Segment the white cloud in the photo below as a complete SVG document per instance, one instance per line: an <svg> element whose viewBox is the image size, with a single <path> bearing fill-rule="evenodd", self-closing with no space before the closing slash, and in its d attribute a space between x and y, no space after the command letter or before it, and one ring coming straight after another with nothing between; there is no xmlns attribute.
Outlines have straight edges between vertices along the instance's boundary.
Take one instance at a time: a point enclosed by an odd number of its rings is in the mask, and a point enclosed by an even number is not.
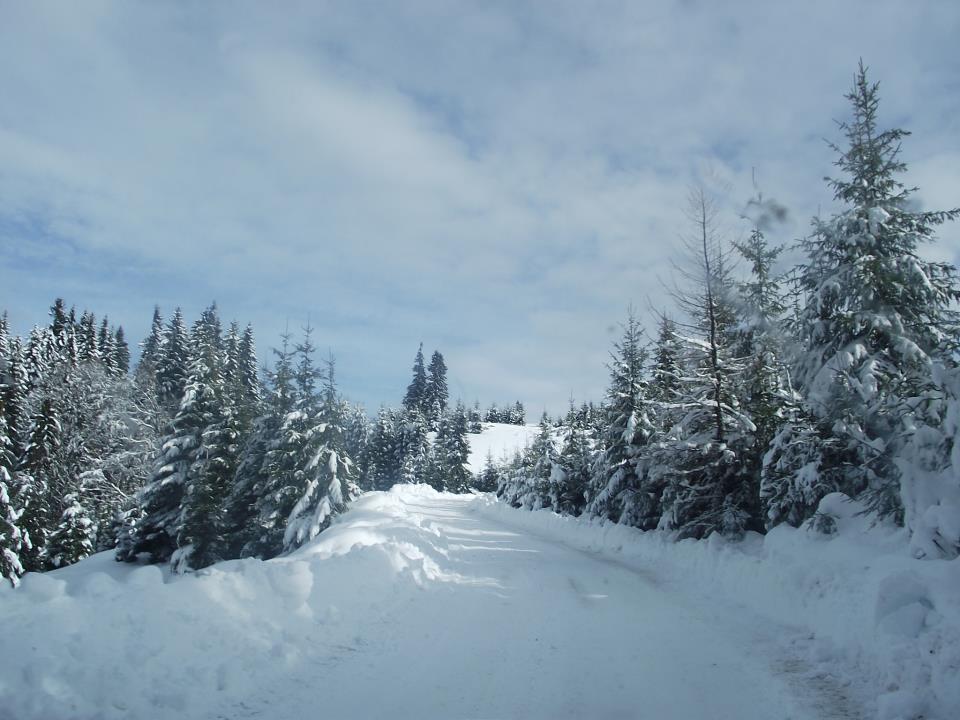
<svg viewBox="0 0 960 720"><path fill-rule="evenodd" d="M960 184L956 155L959 95L948 90L960 64L952 48L960 11L947 3L823 3L794 8L759 2L726 3L366 3L259 4L6 4L0 35L0 244L9 262L0 274L15 321L32 323L55 294L112 314L134 336L145 329L153 301L194 312L215 297L228 315L253 320L266 346L288 318L297 327L309 312L321 342L338 352L345 389L369 402L398 400L418 341L443 350L467 400L523 397L535 408L563 409L569 392L599 398L610 331L629 304L658 304L681 222L686 185L709 167L730 184L730 225L736 233L735 209L751 194L751 166L757 166L762 187L791 209L780 240L805 232L807 217L832 203L821 178L832 170L823 137L837 138L831 119L845 116L844 93L861 54L884 83L882 117L917 131L904 146L926 203L950 205ZM945 228L946 255L956 255L960 234ZM50 250L51 234L68 242Z"/></svg>

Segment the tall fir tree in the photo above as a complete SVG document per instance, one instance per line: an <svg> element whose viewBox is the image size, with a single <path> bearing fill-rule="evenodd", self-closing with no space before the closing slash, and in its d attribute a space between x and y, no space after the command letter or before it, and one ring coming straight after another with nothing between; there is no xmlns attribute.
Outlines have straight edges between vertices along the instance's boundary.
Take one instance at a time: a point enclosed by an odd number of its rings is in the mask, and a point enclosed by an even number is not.
<svg viewBox="0 0 960 720"><path fill-rule="evenodd" d="M160 356L157 362L156 371L158 398L162 406L172 414L177 412L182 402L186 385L190 359L190 342L181 310L177 307L166 329Z"/></svg>
<svg viewBox="0 0 960 720"><path fill-rule="evenodd" d="M423 346L421 342L415 358L413 369L413 377L407 389L403 402L403 407L409 410L417 409L424 413L427 396L427 377L423 352Z"/></svg>
<svg viewBox="0 0 960 720"><path fill-rule="evenodd" d="M813 415L826 423L844 448L843 473L833 489L864 497L881 516L903 520L903 494L910 495L911 480L903 476L895 460L908 428L925 421L926 397L932 388L932 366L939 357L952 366L957 336L957 314L953 305L960 297L955 267L921 258L920 247L933 239L936 226L960 216L960 210L916 212L912 192L900 179L907 167L900 157L900 143L909 133L901 129L878 130L877 113L879 102L878 85L869 82L862 62L848 97L853 118L840 126L846 137L846 147L834 146L841 177L827 180L843 209L827 221L816 220L813 235L799 244L808 257L799 274L799 288L806 299L791 327L800 344L794 374Z"/></svg>
<svg viewBox="0 0 960 720"><path fill-rule="evenodd" d="M438 351L434 351L429 364L423 405L423 409L427 414L427 421L431 428L435 430L443 413L446 412L449 398L449 393L447 381L447 367L442 354Z"/></svg>
<svg viewBox="0 0 960 720"><path fill-rule="evenodd" d="M609 367L611 379L607 395L607 425L602 439L603 451L599 456L593 480L588 489L587 513L618 522L625 513L624 521L633 525L643 525L651 514L656 514L658 507L647 489L642 461L643 451L650 438L652 429L648 415L648 393L645 372L646 352L642 344L642 329L639 322L631 309L624 327L622 339L615 344Z"/></svg>

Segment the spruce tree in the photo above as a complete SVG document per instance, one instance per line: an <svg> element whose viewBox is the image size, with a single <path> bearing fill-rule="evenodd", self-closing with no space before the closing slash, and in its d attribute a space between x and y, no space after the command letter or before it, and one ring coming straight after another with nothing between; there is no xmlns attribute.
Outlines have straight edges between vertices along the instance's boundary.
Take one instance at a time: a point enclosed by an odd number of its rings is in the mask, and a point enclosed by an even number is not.
<svg viewBox="0 0 960 720"><path fill-rule="evenodd" d="M172 566L179 572L203 568L225 557L223 538L224 530L224 505L237 465L239 433L226 393L224 378L224 348L217 309L215 304L203 312L193 329L191 337L192 358L185 393L185 403L190 402L188 425L193 429L195 446L186 473L179 517L176 522L176 550L171 559Z"/></svg>
<svg viewBox="0 0 960 720"><path fill-rule="evenodd" d="M158 360L156 370L158 398L162 406L172 414L176 413L182 401L187 380L190 358L189 338L180 308L176 308L165 333L162 351Z"/></svg>
<svg viewBox="0 0 960 720"><path fill-rule="evenodd" d="M799 287L806 300L791 326L801 345L795 366L795 376L813 415L826 423L845 448L844 472L835 489L864 497L878 514L903 520L902 492L910 493L910 480L902 477L895 461L905 434L925 413L925 399L932 387L932 366L939 357L952 366L952 347L957 337L957 316L952 304L960 297L956 272L952 265L921 259L920 247L933 239L936 226L960 216L960 210L921 212L914 210L913 193L900 179L907 166L900 158L900 142L910 134L901 129L879 130L877 116L879 100L877 84L870 84L862 62L848 96L853 118L840 126L846 137L846 147L834 146L841 177L827 180L843 210L826 221L815 220L813 236L799 243L808 260L799 270Z"/></svg>
<svg viewBox="0 0 960 720"><path fill-rule="evenodd" d="M283 540L284 550L289 551L310 540L327 527L335 516L345 511L348 504L360 494L355 480L353 463L346 451L343 428L342 404L336 390L333 358L327 360L321 403L315 416L309 419L304 437L306 463L302 468L302 482L299 487L300 493L287 519Z"/></svg>
<svg viewBox="0 0 960 720"><path fill-rule="evenodd" d="M8 432L2 399L0 396L0 578L6 578L15 588L24 571L19 555L25 548L25 539L20 527L21 510L16 507L12 497L14 461L13 444Z"/></svg>
<svg viewBox="0 0 960 720"><path fill-rule="evenodd" d="M64 508L57 526L50 534L47 544L47 554L51 567L58 568L73 564L93 553L96 527L76 495L71 493L64 497Z"/></svg>
<svg viewBox="0 0 960 720"><path fill-rule="evenodd" d="M602 441L603 447L588 494L587 513L617 522L625 512L624 522L635 525L646 525L648 517L658 510L646 487L642 462L642 454L652 430L648 415L648 393L645 373L646 352L642 344L642 329L638 320L631 310L623 330L623 337L614 347L609 367L611 379L608 391L607 422Z"/></svg>
<svg viewBox="0 0 960 720"><path fill-rule="evenodd" d="M592 469L594 462L586 428L573 409L572 404L566 420L564 442L557 462L558 470L551 478L551 505L556 512L564 514L579 515L584 509L586 493L590 484Z"/></svg>
<svg viewBox="0 0 960 720"><path fill-rule="evenodd" d="M382 491L389 490L392 485L399 481L400 468L398 461L396 421L391 411L385 407L381 407L372 428L368 447L367 474L366 484L369 489Z"/></svg>
<svg viewBox="0 0 960 720"><path fill-rule="evenodd" d="M219 377L218 341L219 329L214 308L209 308L197 322L189 342L184 341L184 351L189 353L184 362L187 368L181 402L158 452L153 476L140 492L139 503L144 516L136 528L134 541L124 551L118 551L118 559L133 561L140 553L146 553L151 562L165 562L180 547L186 547L192 533L182 536L184 516L183 509L185 495L197 481L198 469L202 467L203 434L213 424L221 419L222 408L216 381ZM160 371L167 401L171 401L179 371L175 364L179 350L170 355L170 340L179 334L178 326L183 324L178 311L172 320L164 360ZM198 498L202 497L202 490L198 487Z"/></svg>
<svg viewBox="0 0 960 720"><path fill-rule="evenodd" d="M427 397L427 378L423 353L423 346L421 342L418 350L413 367L413 377L407 389L403 402L403 407L408 410L419 409L421 412L425 412Z"/></svg>
<svg viewBox="0 0 960 720"><path fill-rule="evenodd" d="M735 330L738 321L729 254L717 229L715 204L702 188L691 191L689 216L694 232L685 238L686 264L678 268L688 287L674 296L687 316L684 365L685 373L680 380L677 407L681 414L676 424L654 444L648 460L652 469L651 486L663 485L661 528L677 532L678 537L703 538L717 531L731 537L740 537L745 530L761 529L756 475L742 460L754 448L753 424L741 407L738 384L745 362L736 355Z"/></svg>
<svg viewBox="0 0 960 720"><path fill-rule="evenodd" d="M99 349L95 317L93 313L85 311L81 317L79 329L79 357L82 362L99 362L101 357Z"/></svg>
<svg viewBox="0 0 960 720"><path fill-rule="evenodd" d="M128 344L125 338L124 332L122 327L117 327L114 333L113 342L113 364L118 375L125 376L128 374L130 366L130 353Z"/></svg>
<svg viewBox="0 0 960 720"><path fill-rule="evenodd" d="M449 394L447 382L447 368L442 354L438 351L434 351L429 364L424 397L423 409L426 413L429 426L435 430L442 415L447 409Z"/></svg>

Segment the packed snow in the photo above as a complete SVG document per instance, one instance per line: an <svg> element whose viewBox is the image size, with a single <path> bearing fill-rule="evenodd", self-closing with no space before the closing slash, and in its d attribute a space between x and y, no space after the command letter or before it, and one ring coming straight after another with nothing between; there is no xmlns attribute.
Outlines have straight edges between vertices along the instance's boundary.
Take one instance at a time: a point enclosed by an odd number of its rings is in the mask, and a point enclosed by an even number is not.
<svg viewBox="0 0 960 720"><path fill-rule="evenodd" d="M900 539L890 536L880 553L857 535L871 532L841 507L840 533L826 541L788 528L735 545L717 541L669 543L652 533L506 507L491 496L442 494L420 484L364 494L333 526L294 554L269 561L236 559L187 576L170 575L162 567L119 564L106 552L59 571L26 575L20 588L0 591L5 633L0 663L0 716L25 720L102 718L517 717L781 718L952 717L947 709L960 707L956 670L960 661L960 584L955 563L922 563L905 556Z"/></svg>

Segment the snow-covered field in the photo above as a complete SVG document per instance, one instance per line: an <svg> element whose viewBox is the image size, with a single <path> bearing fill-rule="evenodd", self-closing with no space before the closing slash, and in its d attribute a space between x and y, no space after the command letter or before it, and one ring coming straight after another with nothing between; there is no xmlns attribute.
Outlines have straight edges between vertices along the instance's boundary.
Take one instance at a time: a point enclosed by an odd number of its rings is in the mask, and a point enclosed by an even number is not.
<svg viewBox="0 0 960 720"><path fill-rule="evenodd" d="M229 561L191 576L170 576L158 567L119 565L106 553L47 575L28 575L19 589L0 591L4 627L0 667L0 718L49 720L95 718L488 718L495 717L800 718L923 717L950 720L959 706L960 582L954 563L924 563L907 559L893 534L880 554L856 537L865 530L851 517L831 541L787 529L734 546L716 542L667 544L650 534L504 507L491 497L439 494L424 486L398 486L388 493L369 493L315 541L285 559Z"/></svg>
<svg viewBox="0 0 960 720"><path fill-rule="evenodd" d="M497 463L506 459L510 460L516 450L522 450L532 443L539 431L539 425L516 425L496 423L483 423L483 432L479 434L468 434L467 438L470 446L470 453L467 465L471 472L475 474L483 469L489 453Z"/></svg>

